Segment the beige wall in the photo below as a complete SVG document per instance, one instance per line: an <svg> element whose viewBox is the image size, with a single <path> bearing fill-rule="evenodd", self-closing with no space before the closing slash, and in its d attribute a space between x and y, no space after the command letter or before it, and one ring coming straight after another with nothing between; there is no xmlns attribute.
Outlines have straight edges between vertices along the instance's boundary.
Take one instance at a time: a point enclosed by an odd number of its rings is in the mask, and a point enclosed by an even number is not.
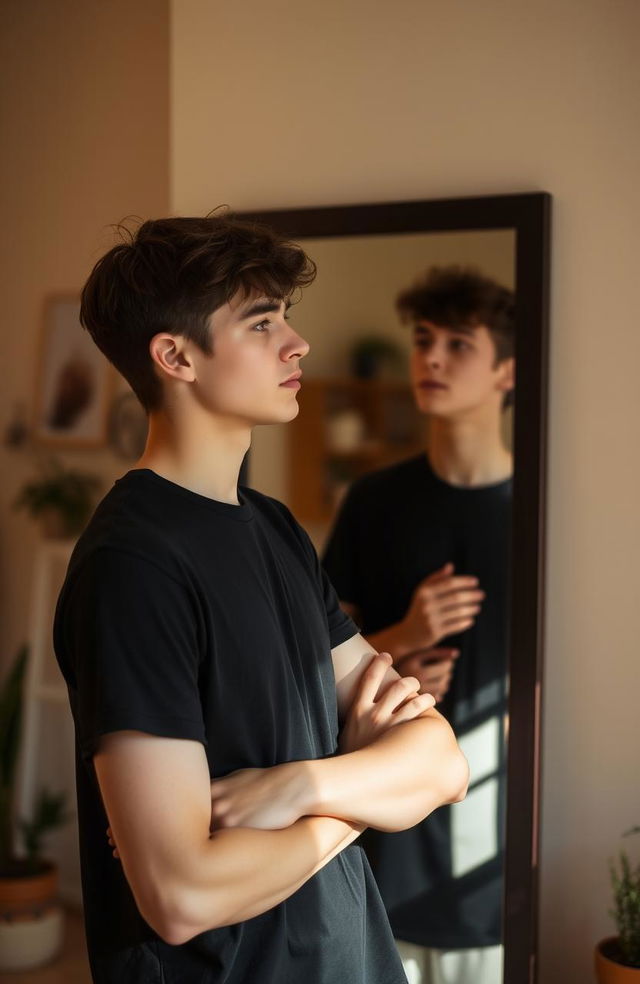
<svg viewBox="0 0 640 984"><path fill-rule="evenodd" d="M169 198L168 143L169 12L167 0L108 0L10 0L2 5L0 113L3 139L0 186L3 232L0 249L2 358L3 368L0 402L2 429L6 426L16 402L31 406L36 348L44 294L80 288L97 257L112 240L106 226L132 213L146 216L167 211ZM29 449L16 450L0 449L0 596L1 600L0 665L7 662L27 633L28 604L37 534L35 526L25 515L9 510L19 486L34 472L34 452ZM102 474L106 487L124 466L107 451L75 453L63 455L67 462Z"/></svg>
<svg viewBox="0 0 640 984"><path fill-rule="evenodd" d="M619 833L638 818L638 748L637 561L639 554L637 433L640 351L636 314L639 135L637 123L639 5L633 0L410 0L373 6L368 0L326 0L321 4L250 0L235 5L199 0L174 0L172 40L172 208L196 214L226 201L238 209L544 190L555 195L552 311L549 553L542 835L541 984L591 981L591 945L609 929L606 858L617 846Z"/></svg>

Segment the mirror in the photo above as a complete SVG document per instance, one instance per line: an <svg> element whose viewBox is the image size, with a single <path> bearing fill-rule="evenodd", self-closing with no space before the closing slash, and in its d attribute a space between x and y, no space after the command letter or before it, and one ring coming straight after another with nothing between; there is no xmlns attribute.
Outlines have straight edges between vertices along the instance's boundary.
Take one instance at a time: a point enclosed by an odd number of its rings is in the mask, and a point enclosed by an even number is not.
<svg viewBox="0 0 640 984"><path fill-rule="evenodd" d="M344 492L364 475L409 460L433 473L428 460L430 414L417 410L407 368L415 336L411 325L402 327L394 305L398 295L431 267L470 266L515 294L516 405L502 413L502 441L513 452L513 476L479 492L492 497L495 527L490 542L503 557L504 590L485 582L495 575L495 556L484 573L485 556L475 555L458 531L470 499L434 476L449 505L439 498L438 518L424 524L423 543L441 542L441 555L400 560L421 537L411 538L394 554L398 521L408 503L368 517L380 543L381 566L371 574L369 613L357 611L365 636L386 628L374 620L395 590L397 611L381 617L397 621L410 602L412 587L447 560L455 564L455 575L477 575L490 600L472 628L439 641L461 653L440 708L452 723L472 768L471 786L465 802L441 809L425 822L431 829L417 841L409 834L373 836L365 843L398 939L453 953L446 978L460 984L514 984L534 980L537 869L538 718L540 705L542 552L548 277L549 195L528 195L270 212L253 215L299 241L318 266L318 277L291 312L295 329L310 343L299 401L301 411L293 425L258 429L251 450L250 484L286 502L322 552L338 515L369 509L363 492L347 508ZM490 671L479 661L481 626L486 625L492 603L493 644L504 651L503 663L494 659ZM326 564L345 602L336 557L345 551L332 540ZM491 964L482 971L472 960L461 959L465 947L483 947ZM377 596L375 586L384 579L384 561L393 556L397 568ZM383 367L370 379L372 351ZM379 486L368 496L381 497Z"/></svg>

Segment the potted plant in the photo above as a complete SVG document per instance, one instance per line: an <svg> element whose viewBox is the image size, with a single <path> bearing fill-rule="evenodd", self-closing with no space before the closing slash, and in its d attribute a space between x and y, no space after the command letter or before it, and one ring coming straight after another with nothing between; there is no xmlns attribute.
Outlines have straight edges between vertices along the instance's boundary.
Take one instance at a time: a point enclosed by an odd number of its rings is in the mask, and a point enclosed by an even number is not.
<svg viewBox="0 0 640 984"><path fill-rule="evenodd" d="M384 363L396 366L402 363L402 351L399 346L383 336L371 335L362 337L355 341L350 351L350 360L352 373L358 379L374 379L379 373L380 369Z"/></svg>
<svg viewBox="0 0 640 984"><path fill-rule="evenodd" d="M21 731L24 683L28 654L27 646L22 646L0 689L0 971L13 971L30 968L45 963L58 953L62 940L62 912L57 897L58 872L55 864L42 857L42 837L66 821L64 794L53 794L43 789L39 793L31 819L15 821L14 790ZM18 856L14 849L16 829L23 839L24 853Z"/></svg>
<svg viewBox="0 0 640 984"><path fill-rule="evenodd" d="M51 538L72 537L80 533L90 516L93 505L93 493L100 487L100 480L95 475L67 469L53 458L41 465L41 478L26 483L20 491L14 503L14 508L27 510L31 516L41 521L44 535Z"/></svg>
<svg viewBox="0 0 640 984"><path fill-rule="evenodd" d="M610 874L613 892L614 908L610 911L619 935L604 939L596 946L595 957L596 973L599 984L640 984L640 863L633 865L625 851L620 850L618 862L610 862ZM640 832L640 827L636 826L622 835L627 836Z"/></svg>

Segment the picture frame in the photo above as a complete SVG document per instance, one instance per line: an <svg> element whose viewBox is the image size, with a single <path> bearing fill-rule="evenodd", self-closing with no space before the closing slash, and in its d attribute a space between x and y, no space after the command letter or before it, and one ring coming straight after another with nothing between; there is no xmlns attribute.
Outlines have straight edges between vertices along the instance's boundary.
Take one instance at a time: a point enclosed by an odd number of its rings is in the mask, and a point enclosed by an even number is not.
<svg viewBox="0 0 640 984"><path fill-rule="evenodd" d="M34 399L33 439L38 444L66 448L96 448L106 445L108 438L109 411L115 386L116 372L80 324L80 294L68 292L49 295L45 298L39 343L36 359L37 364Z"/></svg>

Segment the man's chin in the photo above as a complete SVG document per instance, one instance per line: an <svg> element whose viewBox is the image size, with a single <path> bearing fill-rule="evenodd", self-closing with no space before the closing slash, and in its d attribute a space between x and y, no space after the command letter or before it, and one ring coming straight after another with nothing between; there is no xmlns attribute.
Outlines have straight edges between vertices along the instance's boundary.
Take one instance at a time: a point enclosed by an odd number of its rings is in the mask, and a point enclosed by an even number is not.
<svg viewBox="0 0 640 984"><path fill-rule="evenodd" d="M426 393L422 391L414 392L414 397L418 411L423 414L428 414L447 415L451 412L450 401L442 398L442 394L435 395Z"/></svg>
<svg viewBox="0 0 640 984"><path fill-rule="evenodd" d="M260 414L260 418L255 420L254 425L255 426L281 424L289 422L298 416L300 409L297 400L293 399L288 407L284 408L279 408L271 413Z"/></svg>

